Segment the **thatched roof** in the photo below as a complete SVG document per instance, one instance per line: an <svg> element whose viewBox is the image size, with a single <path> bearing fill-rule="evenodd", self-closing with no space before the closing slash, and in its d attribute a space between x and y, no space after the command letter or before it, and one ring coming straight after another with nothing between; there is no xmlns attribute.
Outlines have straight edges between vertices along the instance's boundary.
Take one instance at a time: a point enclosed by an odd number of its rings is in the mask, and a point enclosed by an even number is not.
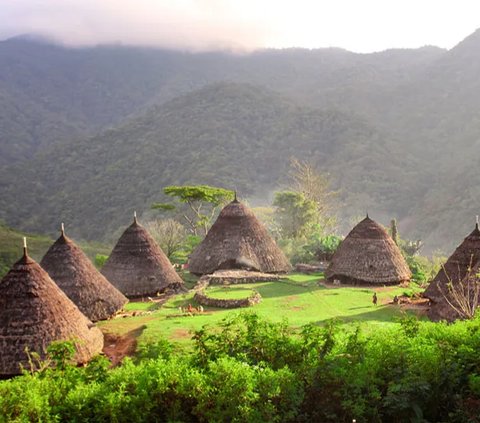
<svg viewBox="0 0 480 423"><path fill-rule="evenodd" d="M411 272L399 249L385 229L367 216L364 220L357 224L339 246L333 257L325 274L328 279L333 280L337 279L344 283L357 284L396 284L409 281L411 277Z"/></svg>
<svg viewBox="0 0 480 423"><path fill-rule="evenodd" d="M103 275L127 297L136 297L154 295L167 289L178 290L183 289L183 282L162 250L143 226L139 224L135 218L131 226L127 228L118 241L101 271Z"/></svg>
<svg viewBox="0 0 480 423"><path fill-rule="evenodd" d="M28 257L25 250L24 256L12 268L0 282L0 375L5 376L20 374L20 364L28 368L28 359L25 348L32 352L37 352L41 358L45 358L45 349L52 341L61 340L76 340L76 354L75 359L80 363L86 362L103 349L103 336L100 330L93 325L35 261Z"/></svg>
<svg viewBox="0 0 480 423"><path fill-rule="evenodd" d="M195 274L209 274L221 269L247 269L267 273L284 273L290 271L291 267L286 257L270 236L265 228L258 220L250 209L236 200L224 207L216 221L201 244L199 244L190 257L188 265L189 271Z"/></svg>
<svg viewBox="0 0 480 423"><path fill-rule="evenodd" d="M452 310L444 298L444 294L448 296L448 291L447 284L451 282L453 284L459 281L463 281L469 274L471 269L477 268L480 263L480 232L478 222L474 229L455 250L433 280L423 294L433 302L428 316L434 320L444 319L449 320L453 320L458 317L455 311L452 315Z"/></svg>
<svg viewBox="0 0 480 423"><path fill-rule="evenodd" d="M480 231L477 223L475 228L456 249L433 280L425 291L424 296L435 302L443 299L443 295L439 287L440 285L445 292L447 283L463 280L471 267L475 266L480 259Z"/></svg>
<svg viewBox="0 0 480 423"><path fill-rule="evenodd" d="M456 310L462 310L462 307L452 294L451 290L447 286L447 282L439 287L436 287L436 292L438 292L439 296L435 296L436 300L431 302L428 312L428 317L433 321L445 320L451 322L466 317ZM462 287L456 286L456 292L460 294L461 301L469 301L471 306L474 302L474 290L478 289L479 280L477 275L480 273L480 261L478 261L472 268L467 270L465 276L461 279Z"/></svg>
<svg viewBox="0 0 480 423"><path fill-rule="evenodd" d="M127 298L100 273L82 251L72 240L68 238L62 229L62 234L50 248L43 258L40 264L57 284L88 318L94 322L100 320L108 319L118 311L128 302Z"/></svg>

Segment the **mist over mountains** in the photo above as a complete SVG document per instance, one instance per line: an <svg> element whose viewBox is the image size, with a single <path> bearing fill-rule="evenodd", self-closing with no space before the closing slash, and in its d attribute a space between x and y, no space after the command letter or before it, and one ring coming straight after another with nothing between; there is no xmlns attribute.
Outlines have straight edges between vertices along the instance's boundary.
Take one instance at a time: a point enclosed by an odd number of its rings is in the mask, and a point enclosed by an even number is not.
<svg viewBox="0 0 480 423"><path fill-rule="evenodd" d="M331 174L334 189L340 189L343 205L339 214L345 219L368 212L383 223L396 216L403 236L424 239L429 250L440 248L447 252L469 232L479 211L480 174L477 170L480 145L480 35L477 31L450 51L429 47L413 50L393 50L371 54L357 54L339 49L305 50L301 49L267 50L245 55L222 53L195 54L155 49L111 46L71 49L21 38L0 42L0 218L15 227L45 233L54 231L61 220L68 223L72 235L88 239L103 239L128 222L132 210L144 211L161 196L162 186L176 183L206 183L238 189L246 198L265 198L282 184L290 156L309 158Z"/></svg>

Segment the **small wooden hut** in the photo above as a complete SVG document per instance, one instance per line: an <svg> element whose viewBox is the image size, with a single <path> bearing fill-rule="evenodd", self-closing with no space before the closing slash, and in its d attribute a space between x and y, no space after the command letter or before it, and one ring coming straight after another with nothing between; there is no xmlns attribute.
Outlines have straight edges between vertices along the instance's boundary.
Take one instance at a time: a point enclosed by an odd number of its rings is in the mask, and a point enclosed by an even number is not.
<svg viewBox="0 0 480 423"><path fill-rule="evenodd" d="M38 353L41 358L45 358L46 347L53 341L74 340L76 347L76 353L75 358L78 363L83 363L88 361L95 355L101 352L103 345L103 336L100 330L89 320L83 315L77 307L53 281L46 272L34 260L29 257L25 247L23 257L16 263L0 282L0 376L12 376L21 373L21 366L28 368L29 359L25 350Z"/></svg>
<svg viewBox="0 0 480 423"><path fill-rule="evenodd" d="M133 297L152 296L167 290L180 291L184 289L183 281L174 269L171 263L159 246L144 227L139 224L135 215L134 221L125 231L119 239L101 271L104 276L127 297Z"/></svg>
<svg viewBox="0 0 480 423"><path fill-rule="evenodd" d="M107 319L123 308L128 301L126 297L105 278L95 267L79 247L69 238L65 235L63 224L60 236L47 252L40 263L42 267L56 283L87 317L94 322Z"/></svg>
<svg viewBox="0 0 480 423"><path fill-rule="evenodd" d="M424 296L430 300L431 304L428 314L431 320L437 321L442 320L452 321L460 317L459 315L447 301L445 296L449 296L449 301L453 301L449 293L448 284L464 283L470 278L477 274L480 266L480 234L479 225L477 221L474 229L456 249L438 273L425 291Z"/></svg>
<svg viewBox="0 0 480 423"><path fill-rule="evenodd" d="M392 285L407 282L411 279L411 272L398 247L384 228L371 219L367 217L357 224L340 244L331 261L325 273L326 278L330 281L337 280L344 284L361 285Z"/></svg>
<svg viewBox="0 0 480 423"><path fill-rule="evenodd" d="M212 273L218 270L229 269L241 269L267 273L285 273L291 270L291 266L286 257L270 236L264 226L260 223L251 210L235 198L231 203L224 207L205 238L196 248L189 259L188 268L190 272L199 275Z"/></svg>

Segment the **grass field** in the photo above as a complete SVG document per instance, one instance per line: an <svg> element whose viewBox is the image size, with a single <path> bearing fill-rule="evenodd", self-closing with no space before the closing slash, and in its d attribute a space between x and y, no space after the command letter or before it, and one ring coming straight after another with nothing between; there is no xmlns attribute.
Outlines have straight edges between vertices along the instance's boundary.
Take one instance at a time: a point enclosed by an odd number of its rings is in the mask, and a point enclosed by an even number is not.
<svg viewBox="0 0 480 423"><path fill-rule="evenodd" d="M207 294L209 298L224 299L240 299L247 298L254 294L254 290L250 287L242 286L228 286L224 287L213 287L207 290Z"/></svg>
<svg viewBox="0 0 480 423"><path fill-rule="evenodd" d="M372 304L373 288L327 288L317 283L323 278L322 274L305 275L301 274L293 274L281 281L230 286L225 288L213 286L207 291L208 295L218 298L242 298L251 295L253 288L262 295L262 303L250 308L230 310L206 308L204 314L196 314L192 316L181 315L178 307L195 306L192 293L184 294L171 299L162 306L149 302L132 302L125 307L129 311L138 311L139 315L133 317L119 318L100 323L103 330L113 333L122 334L132 331L139 335L139 342L154 342L161 337L184 344L190 340L192 331L199 329L206 324L214 326L222 319L234 313L251 310L262 316L274 321L287 319L291 326L298 327L308 323L321 324L330 319L335 318L345 324L357 322L374 328L378 325L391 325L404 313L398 306L388 305L394 296L402 294L406 291L411 292L417 288L383 287L376 289L379 301L377 307Z"/></svg>

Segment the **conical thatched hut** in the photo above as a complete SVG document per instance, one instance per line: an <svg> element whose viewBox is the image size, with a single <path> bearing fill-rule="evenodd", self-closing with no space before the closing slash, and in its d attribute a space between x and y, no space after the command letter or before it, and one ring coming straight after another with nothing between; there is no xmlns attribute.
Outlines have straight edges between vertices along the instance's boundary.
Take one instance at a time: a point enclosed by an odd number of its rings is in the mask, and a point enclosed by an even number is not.
<svg viewBox="0 0 480 423"><path fill-rule="evenodd" d="M458 283L475 274L474 270L479 268L480 262L480 232L478 222L474 229L456 249L436 276L425 291L424 296L430 300L432 304L428 314L432 320L439 320L443 319L451 321L459 317L458 315L448 303L444 296L449 294L447 284L451 283L453 284Z"/></svg>
<svg viewBox="0 0 480 423"><path fill-rule="evenodd" d="M188 265L189 271L195 274L209 274L221 269L245 269L268 273L284 273L290 271L291 267L286 257L269 235L266 229L257 219L250 209L236 199L222 209L219 216L202 242L197 247L191 255Z"/></svg>
<svg viewBox="0 0 480 423"><path fill-rule="evenodd" d="M28 368L28 358L25 349L39 354L41 358L45 358L45 350L52 341L63 340L73 340L76 344L76 353L75 358L79 364L86 362L103 349L103 336L100 330L93 325L58 287L44 270L35 261L28 257L25 247L24 256L16 263L5 277L0 281L0 376L8 376L20 374L20 364Z"/></svg>
<svg viewBox="0 0 480 423"><path fill-rule="evenodd" d="M90 320L95 321L107 319L123 308L128 301L126 297L117 289L100 273L77 245L64 234L63 225L61 235L46 253L40 264L55 282Z"/></svg>
<svg viewBox="0 0 480 423"><path fill-rule="evenodd" d="M384 228L371 219L367 217L356 225L339 246L333 256L325 275L331 281L338 280L342 283L358 285L391 285L410 281L411 273L398 247Z"/></svg>
<svg viewBox="0 0 480 423"><path fill-rule="evenodd" d="M183 290L183 282L162 250L143 226L138 223L135 216L133 224L127 228L120 238L102 269L102 274L127 297L137 297L154 295L167 289L176 291Z"/></svg>

